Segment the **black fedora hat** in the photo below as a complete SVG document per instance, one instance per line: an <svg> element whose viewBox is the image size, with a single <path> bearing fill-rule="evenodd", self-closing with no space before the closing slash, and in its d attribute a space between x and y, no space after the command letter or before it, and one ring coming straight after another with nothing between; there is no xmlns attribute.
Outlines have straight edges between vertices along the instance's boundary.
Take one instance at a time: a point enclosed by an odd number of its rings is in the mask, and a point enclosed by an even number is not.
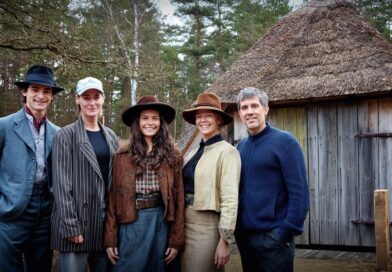
<svg viewBox="0 0 392 272"><path fill-rule="evenodd" d="M23 89L27 89L30 84L37 84L47 86L52 88L53 95L59 92L64 90L63 88L56 86L56 84L54 78L52 69L46 66L42 65L35 65L31 67L30 67L26 74L25 79L24 81L15 82L14 84L20 88Z"/></svg>
<svg viewBox="0 0 392 272"><path fill-rule="evenodd" d="M140 116L141 111L149 109L157 110L166 122L169 124L174 120L176 112L174 108L170 105L166 103L161 102L154 96L149 95L147 96L142 96L137 102L137 104L126 109L122 114L122 120L125 125L131 126L132 122L136 117Z"/></svg>

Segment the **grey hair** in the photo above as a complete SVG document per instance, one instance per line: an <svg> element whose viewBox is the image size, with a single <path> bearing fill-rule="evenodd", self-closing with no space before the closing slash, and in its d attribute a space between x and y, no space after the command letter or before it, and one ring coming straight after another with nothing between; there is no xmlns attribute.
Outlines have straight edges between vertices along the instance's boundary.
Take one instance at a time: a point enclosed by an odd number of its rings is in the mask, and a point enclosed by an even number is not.
<svg viewBox="0 0 392 272"><path fill-rule="evenodd" d="M257 96L259 99L260 104L264 107L268 107L268 96L266 92L260 89L253 87L247 87L241 90L237 97L237 106L239 110L240 108L241 101L251 97Z"/></svg>

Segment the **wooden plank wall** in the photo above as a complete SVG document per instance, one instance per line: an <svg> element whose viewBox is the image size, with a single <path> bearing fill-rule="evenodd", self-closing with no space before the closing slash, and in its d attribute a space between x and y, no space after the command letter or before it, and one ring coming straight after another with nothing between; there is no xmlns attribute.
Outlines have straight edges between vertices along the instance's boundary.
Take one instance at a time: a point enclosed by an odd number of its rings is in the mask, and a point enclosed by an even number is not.
<svg viewBox="0 0 392 272"><path fill-rule="evenodd" d="M318 195L320 190L319 187L319 151L318 153L319 143L318 130L313 128L318 128L318 108L315 104L307 108L308 146L308 178L310 197L310 208L309 212L310 222L310 235L309 239L311 244L320 244L319 217L320 204Z"/></svg>
<svg viewBox="0 0 392 272"><path fill-rule="evenodd" d="M309 184L311 195L310 222L310 244L360 246L375 246L374 235L374 225L368 224L374 220L373 203L373 190L378 189L392 189L392 138L364 137L355 137L359 134L367 133L392 132L392 98L382 98L377 99L348 102L331 103L307 106L308 132Z"/></svg>
<svg viewBox="0 0 392 272"><path fill-rule="evenodd" d="M359 245L359 227L351 222L360 218L359 213L359 204L358 200L359 192L358 161L358 154L357 139L355 136L358 132L358 119L354 117L357 116L358 108L357 103L353 102L349 103L339 103L337 106L337 112L338 118L337 122L338 140L337 152L338 152L338 194L339 203L338 210L338 231L339 229L337 240L339 245Z"/></svg>
<svg viewBox="0 0 392 272"><path fill-rule="evenodd" d="M238 113L238 111L236 111L232 113L232 114L234 121L234 141L237 145L238 144L240 140L248 136L247 130L245 125L243 124L241 119Z"/></svg>
<svg viewBox="0 0 392 272"><path fill-rule="evenodd" d="M358 173L360 182L359 185L359 194L360 220L366 221L366 220L370 221L374 220L373 192L379 185L379 176L378 172L379 166L378 154L379 150L379 138L369 138L358 138L359 160ZM379 132L378 112L379 112L378 103L378 98L361 102L358 105L358 133L375 133ZM374 235L369 235L370 233L374 233L374 225L366 224L359 225L360 231L360 245L365 246L375 246L375 242Z"/></svg>
<svg viewBox="0 0 392 272"><path fill-rule="evenodd" d="M379 189L389 189L389 207L391 211L392 209L392 153L387 151L392 151L392 138L379 138L379 168ZM392 98L388 99L379 100L379 132L387 132L392 133ZM392 216L389 217L392 218Z"/></svg>

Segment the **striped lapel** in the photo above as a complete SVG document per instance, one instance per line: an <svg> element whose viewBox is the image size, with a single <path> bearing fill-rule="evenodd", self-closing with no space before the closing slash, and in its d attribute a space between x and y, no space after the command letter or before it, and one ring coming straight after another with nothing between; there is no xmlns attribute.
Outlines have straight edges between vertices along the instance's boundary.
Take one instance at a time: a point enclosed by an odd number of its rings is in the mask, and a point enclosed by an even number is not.
<svg viewBox="0 0 392 272"><path fill-rule="evenodd" d="M83 120L80 116L78 120L76 123L77 124L76 129L76 142L80 149L83 155L84 155L99 177L100 177L102 181L103 179L95 153L92 146L90 142L86 131L84 128Z"/></svg>

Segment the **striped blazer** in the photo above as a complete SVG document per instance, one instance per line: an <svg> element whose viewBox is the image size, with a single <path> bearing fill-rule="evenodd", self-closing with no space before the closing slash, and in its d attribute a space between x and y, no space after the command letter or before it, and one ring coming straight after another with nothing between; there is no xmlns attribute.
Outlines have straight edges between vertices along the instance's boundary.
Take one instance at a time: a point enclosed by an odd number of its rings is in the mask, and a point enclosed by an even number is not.
<svg viewBox="0 0 392 272"><path fill-rule="evenodd" d="M112 183L112 158L110 161L108 183L106 188L94 151L84 127L81 116L77 121L61 129L54 138L52 154L53 174L53 188L54 204L52 214L51 245L53 249L60 251L72 251L76 252L85 251L96 251L103 250L103 231L105 216L106 204L106 199ZM111 158L117 147L118 143L117 138L112 130L99 124L110 150ZM68 241L67 237L75 236L81 234L84 238L84 242L80 244L76 244Z"/></svg>

